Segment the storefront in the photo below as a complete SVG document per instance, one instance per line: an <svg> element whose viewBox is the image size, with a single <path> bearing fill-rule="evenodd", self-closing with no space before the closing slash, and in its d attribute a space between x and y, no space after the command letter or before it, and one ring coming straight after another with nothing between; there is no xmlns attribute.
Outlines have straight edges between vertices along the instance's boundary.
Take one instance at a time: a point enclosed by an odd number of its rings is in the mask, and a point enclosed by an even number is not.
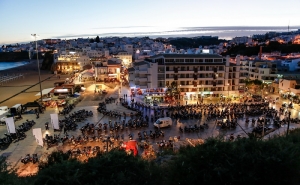
<svg viewBox="0 0 300 185"><path fill-rule="evenodd" d="M198 100L202 98L213 97L217 97L220 95L218 94L214 94L213 92L209 91L204 91L202 92L188 92L184 93L183 91L181 94L181 98L182 96L183 100Z"/></svg>
<svg viewBox="0 0 300 185"><path fill-rule="evenodd" d="M165 93L148 93L150 94L146 94L144 98L144 102L147 103L152 104L156 104L165 102Z"/></svg>

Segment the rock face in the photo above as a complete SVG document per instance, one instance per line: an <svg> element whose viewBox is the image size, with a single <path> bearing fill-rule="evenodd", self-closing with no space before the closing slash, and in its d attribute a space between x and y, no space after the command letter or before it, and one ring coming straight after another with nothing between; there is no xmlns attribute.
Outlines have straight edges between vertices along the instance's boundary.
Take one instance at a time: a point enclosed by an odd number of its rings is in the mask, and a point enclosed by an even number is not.
<svg viewBox="0 0 300 185"><path fill-rule="evenodd" d="M23 52L0 52L0 62L3 61L8 62L12 61L11 62L23 60L29 60L29 56L27 50L25 53L25 51Z"/></svg>
<svg viewBox="0 0 300 185"><path fill-rule="evenodd" d="M52 52L46 52L44 56L43 62L41 68L43 70L52 70L52 66L54 62L53 56Z"/></svg>

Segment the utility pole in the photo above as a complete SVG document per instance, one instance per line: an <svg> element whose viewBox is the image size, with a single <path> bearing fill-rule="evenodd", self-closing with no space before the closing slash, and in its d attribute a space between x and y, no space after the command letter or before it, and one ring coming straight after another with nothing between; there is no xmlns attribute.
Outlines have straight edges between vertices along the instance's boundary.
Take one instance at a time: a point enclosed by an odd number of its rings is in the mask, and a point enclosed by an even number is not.
<svg viewBox="0 0 300 185"><path fill-rule="evenodd" d="M31 36L35 37L36 48L37 62L38 71L39 77L39 81L40 93L41 105L43 102L42 95L41 80L40 70L39 63L38 53L37 42L36 37L37 39L37 34L31 34Z"/></svg>
<svg viewBox="0 0 300 185"><path fill-rule="evenodd" d="M266 117L266 113L264 111L263 116L264 120L263 121L263 125L262 136L262 140L264 137L264 131L265 127L264 129L265 125Z"/></svg>
<svg viewBox="0 0 300 185"><path fill-rule="evenodd" d="M287 132L286 136L288 136L289 132L290 120L291 112L289 110L288 115L288 121Z"/></svg>

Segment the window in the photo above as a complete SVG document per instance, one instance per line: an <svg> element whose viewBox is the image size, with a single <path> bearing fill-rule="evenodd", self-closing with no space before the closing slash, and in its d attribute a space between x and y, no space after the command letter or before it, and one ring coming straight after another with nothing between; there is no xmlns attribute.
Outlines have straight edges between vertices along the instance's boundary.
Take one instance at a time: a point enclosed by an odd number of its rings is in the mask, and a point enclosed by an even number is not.
<svg viewBox="0 0 300 185"><path fill-rule="evenodd" d="M174 59L165 59L165 63L170 63L174 62Z"/></svg>
<svg viewBox="0 0 300 185"><path fill-rule="evenodd" d="M185 59L185 62L188 63L193 63L194 61L194 59Z"/></svg>
<svg viewBox="0 0 300 185"><path fill-rule="evenodd" d="M203 59L195 59L195 62L198 63L203 63Z"/></svg>
<svg viewBox="0 0 300 185"><path fill-rule="evenodd" d="M184 63L184 59L176 59L175 62L178 63Z"/></svg>
<svg viewBox="0 0 300 185"><path fill-rule="evenodd" d="M213 59L205 59L205 62L208 63L212 63L213 61Z"/></svg>
<svg viewBox="0 0 300 185"><path fill-rule="evenodd" d="M222 59L214 59L214 62L217 63L222 63Z"/></svg>

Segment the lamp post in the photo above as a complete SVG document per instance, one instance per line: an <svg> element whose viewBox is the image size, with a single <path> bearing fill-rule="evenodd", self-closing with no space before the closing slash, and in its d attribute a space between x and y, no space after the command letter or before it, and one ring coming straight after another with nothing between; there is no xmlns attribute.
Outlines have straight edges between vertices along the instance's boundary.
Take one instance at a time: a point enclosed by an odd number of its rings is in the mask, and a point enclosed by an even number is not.
<svg viewBox="0 0 300 185"><path fill-rule="evenodd" d="M228 97L227 97L229 100L229 83L227 83L228 88L227 89L228 93Z"/></svg>
<svg viewBox="0 0 300 185"><path fill-rule="evenodd" d="M290 121L291 112L289 110L288 115L288 120L287 131L286 135L287 137L289 133Z"/></svg>
<svg viewBox="0 0 300 185"><path fill-rule="evenodd" d="M36 41L37 35L38 34L31 34L31 36L35 37L36 48L37 62L38 71L39 77L39 81L40 93L41 105L43 103L42 96L41 80L40 73L39 61L38 56L37 39Z"/></svg>
<svg viewBox="0 0 300 185"><path fill-rule="evenodd" d="M201 89L201 104L203 102L203 98L204 94L203 95L204 89L204 88L202 84L200 85Z"/></svg>
<svg viewBox="0 0 300 185"><path fill-rule="evenodd" d="M264 95L264 90L266 86L264 84L261 94L262 99Z"/></svg>

